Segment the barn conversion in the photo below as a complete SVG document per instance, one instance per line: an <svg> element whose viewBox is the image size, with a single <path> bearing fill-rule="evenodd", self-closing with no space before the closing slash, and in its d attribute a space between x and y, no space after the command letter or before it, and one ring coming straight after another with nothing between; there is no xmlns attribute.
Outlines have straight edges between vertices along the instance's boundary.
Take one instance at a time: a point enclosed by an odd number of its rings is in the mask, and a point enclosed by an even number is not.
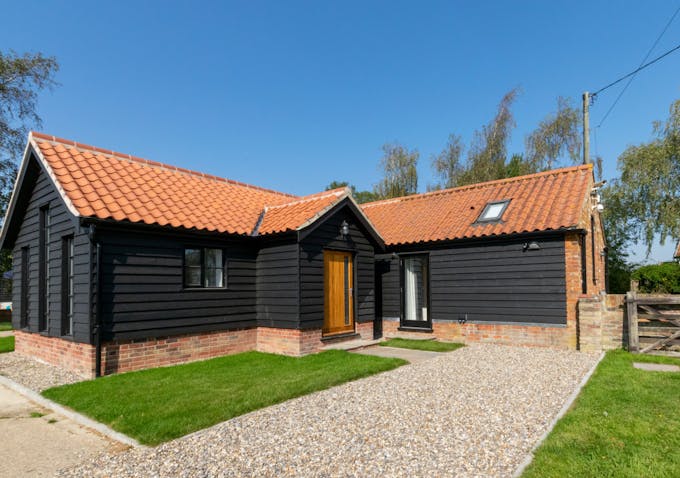
<svg viewBox="0 0 680 478"><path fill-rule="evenodd" d="M13 252L13 324L16 331L16 351L91 376L190 361L249 350L299 355L317 352L330 342L386 336L411 336L578 349L578 299L605 291L605 247L599 213L599 198L591 164L360 205L345 188L299 197L38 133L31 133L2 229L1 247Z"/></svg>

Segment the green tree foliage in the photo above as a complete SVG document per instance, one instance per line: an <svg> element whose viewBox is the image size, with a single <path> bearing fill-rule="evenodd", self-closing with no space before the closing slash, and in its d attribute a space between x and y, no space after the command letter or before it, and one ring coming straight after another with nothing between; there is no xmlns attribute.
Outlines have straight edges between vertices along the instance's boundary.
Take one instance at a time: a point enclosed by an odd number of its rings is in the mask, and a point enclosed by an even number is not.
<svg viewBox="0 0 680 478"><path fill-rule="evenodd" d="M38 94L39 91L56 85L54 77L59 67L57 61L51 57L46 57L39 53L19 55L11 50L9 53L0 52L0 210L4 216L17 172L17 165L21 158L29 128L38 126L42 123L36 111ZM0 258L0 270L4 271L11 268L11 260L7 252L3 252Z"/></svg>
<svg viewBox="0 0 680 478"><path fill-rule="evenodd" d="M417 165L419 154L417 150L409 150L405 147L397 143L385 144L382 149L384 154L379 165L383 171L383 178L375 187L374 192L379 199L384 199L404 196L417 193L418 184Z"/></svg>
<svg viewBox="0 0 680 478"><path fill-rule="evenodd" d="M326 186L325 190L330 190L339 188L344 187L349 187L355 200L359 203L371 202L379 199L375 193L371 191L363 190L365 191L358 191L355 186L346 181L333 181L328 185Z"/></svg>
<svg viewBox="0 0 680 478"><path fill-rule="evenodd" d="M667 239L680 239L680 99L671 104L669 118L664 122L654 122L654 137L649 142L627 148L618 159L618 168L621 173L620 179L613 181L609 189L607 209L613 210L611 214L616 221L615 225L607 224L618 231L623 231L622 240L624 244L636 242L646 244L648 254L657 235L662 245Z"/></svg>
<svg viewBox="0 0 680 478"><path fill-rule="evenodd" d="M496 114L489 124L483 126L481 130L475 131L468 154L465 167L459 174L456 182L458 186L504 178L506 170L505 165L507 154L507 145L510 139L512 130L516 126L511 108L519 93L519 88L514 88L505 94L499 103Z"/></svg>
<svg viewBox="0 0 680 478"><path fill-rule="evenodd" d="M439 179L439 183L433 187L427 189L450 188L457 186L460 175L464 170L464 166L461 162L461 157L464 147L461 137L452 133L449 138L446 146L442 152L432 158L432 167L436 175Z"/></svg>
<svg viewBox="0 0 680 478"><path fill-rule="evenodd" d="M639 291L643 293L661 293L680 294L680 264L673 262L644 266L635 270L632 274L632 279L639 281Z"/></svg>
<svg viewBox="0 0 680 478"><path fill-rule="evenodd" d="M519 93L519 89L515 88L506 93L499 103L495 117L480 130L474 133L472 143L465 160L462 160L464 145L460 136L452 134L442 152L432 157L432 167L438 180L437 184L428 186L428 189L440 189L529 174L553 168L566 157L571 162L578 162L581 144L579 111L566 99L558 97L556 110L545 117L531 134L525 140L526 152L522 154L513 154L508 158L507 148L515 122L511 109Z"/></svg>
<svg viewBox="0 0 680 478"><path fill-rule="evenodd" d="M541 121L538 126L525 140L526 156L526 161L530 170L537 171L552 169L560 157L566 156L574 163L579 163L581 146L580 115L579 110L573 107L569 100L558 96L557 103L557 110Z"/></svg>
<svg viewBox="0 0 680 478"><path fill-rule="evenodd" d="M627 212L623 204L622 190L614 184L601 189L602 200L605 206L602 216L607 247L607 264L609 293L626 293L629 289L631 273L635 265L629 263L629 249L631 242L630 232L627 226Z"/></svg>

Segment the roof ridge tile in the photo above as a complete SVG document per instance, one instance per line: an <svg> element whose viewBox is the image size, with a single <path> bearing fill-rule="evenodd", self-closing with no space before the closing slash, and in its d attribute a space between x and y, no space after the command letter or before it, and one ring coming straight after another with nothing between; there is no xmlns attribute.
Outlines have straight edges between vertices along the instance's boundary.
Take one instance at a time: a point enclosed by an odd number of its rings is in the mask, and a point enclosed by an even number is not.
<svg viewBox="0 0 680 478"><path fill-rule="evenodd" d="M339 197L343 196L343 194L348 193L348 188L345 187L341 188L337 188L333 190L324 191L319 193L314 193L310 195L304 196L299 197L299 199L293 201L275 205L271 206L266 206L266 211L288 207L309 202L323 199L334 196Z"/></svg>
<svg viewBox="0 0 680 478"><path fill-rule="evenodd" d="M422 193L414 194L381 200L374 201L362 204L362 208L377 206L397 202L421 199L441 195L447 195L472 189L480 189L501 184L531 180L545 176L564 174L581 170L592 170L593 166L590 162L589 164L572 166L560 168L519 176L509 178L505 178L478 183Z"/></svg>
<svg viewBox="0 0 680 478"><path fill-rule="evenodd" d="M94 151L109 156L139 164L141 164L190 175L216 181L235 185L261 191L294 198L300 197L293 194L283 192L250 184L235 180L171 165L151 160L90 145L34 131L31 131L31 136L54 143L69 146L84 152L90 152Z"/></svg>

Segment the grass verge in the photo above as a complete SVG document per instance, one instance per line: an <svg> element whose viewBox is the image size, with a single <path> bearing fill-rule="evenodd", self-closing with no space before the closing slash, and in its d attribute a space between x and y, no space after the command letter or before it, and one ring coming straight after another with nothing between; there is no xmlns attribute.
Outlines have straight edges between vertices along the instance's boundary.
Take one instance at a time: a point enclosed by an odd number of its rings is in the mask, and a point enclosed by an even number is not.
<svg viewBox="0 0 680 478"><path fill-rule="evenodd" d="M8 337L0 337L0 353L2 353L13 352L15 347L15 339L12 335Z"/></svg>
<svg viewBox="0 0 680 478"><path fill-rule="evenodd" d="M447 352L456 350L464 346L464 344L447 342L441 342L433 340L420 340L397 338L393 338L380 343L379 345L384 346L394 347L418 350L441 352Z"/></svg>
<svg viewBox="0 0 680 478"><path fill-rule="evenodd" d="M407 361L347 353L343 351L328 351L299 358L255 352L249 352L182 365L152 369L104 377L99 379L49 389L43 392L44 396L100 421L144 444L153 445L179 437L240 415L296 397L401 366Z"/></svg>
<svg viewBox="0 0 680 478"><path fill-rule="evenodd" d="M680 468L680 433L680 416L677 412L680 389L680 373L660 372L648 372L633 368L632 362L668 363L680 365L680 360L657 356L635 355L619 350L609 352L582 391L571 410L561 419L543 444L536 452L532 463L523 474L523 478L576 476L583 477L676 477Z"/></svg>
<svg viewBox="0 0 680 478"><path fill-rule="evenodd" d="M8 331L13 330L13 328L11 322L0 322L0 332Z"/></svg>

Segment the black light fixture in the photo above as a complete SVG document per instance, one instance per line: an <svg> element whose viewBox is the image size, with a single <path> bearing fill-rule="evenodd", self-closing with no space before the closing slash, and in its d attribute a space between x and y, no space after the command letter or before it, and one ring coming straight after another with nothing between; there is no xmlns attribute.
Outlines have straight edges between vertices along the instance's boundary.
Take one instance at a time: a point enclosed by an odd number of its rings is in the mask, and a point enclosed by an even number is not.
<svg viewBox="0 0 680 478"><path fill-rule="evenodd" d="M343 220L340 226L340 233L342 237L347 237L349 234L349 225L346 220Z"/></svg>
<svg viewBox="0 0 680 478"><path fill-rule="evenodd" d="M541 248L539 244L535 241L531 241L523 244L523 251L531 250L540 250Z"/></svg>

